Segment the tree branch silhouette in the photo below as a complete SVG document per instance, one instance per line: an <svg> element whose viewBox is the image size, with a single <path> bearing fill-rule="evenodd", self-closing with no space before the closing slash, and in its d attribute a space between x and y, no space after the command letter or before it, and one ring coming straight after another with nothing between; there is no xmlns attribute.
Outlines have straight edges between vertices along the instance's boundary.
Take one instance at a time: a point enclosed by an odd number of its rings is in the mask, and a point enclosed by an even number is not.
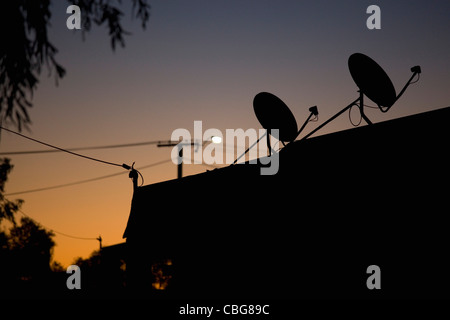
<svg viewBox="0 0 450 320"><path fill-rule="evenodd" d="M0 49L0 122L9 121L20 131L31 123L28 109L32 107L32 101L33 93L37 88L39 77L43 68L47 68L49 76L53 75L57 84L59 79L63 78L66 72L65 68L57 62L56 57L58 50L52 43L48 36L51 14L50 8L51 0L34 1L30 0L0 1L0 38L2 42ZM98 26L106 24L109 30L109 35L112 49L115 50L117 44L125 46L124 36L130 34L122 28L122 20L123 12L113 3L117 1L101 0L79 0L69 4L79 5L82 15L82 34L84 39L85 34L90 31L93 23ZM132 13L141 20L141 24L144 29L149 18L150 8L146 0L132 0Z"/></svg>

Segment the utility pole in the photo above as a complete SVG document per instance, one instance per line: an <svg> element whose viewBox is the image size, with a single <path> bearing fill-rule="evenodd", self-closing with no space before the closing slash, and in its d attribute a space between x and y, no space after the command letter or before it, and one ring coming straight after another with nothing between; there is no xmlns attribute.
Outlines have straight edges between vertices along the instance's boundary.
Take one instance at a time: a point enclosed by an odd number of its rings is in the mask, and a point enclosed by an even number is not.
<svg viewBox="0 0 450 320"><path fill-rule="evenodd" d="M178 164L177 171L177 178L180 179L182 178L182 174L183 154L183 147L188 145L193 146L197 145L199 144L193 141L189 142L172 141L168 140L170 141L158 141L157 147L171 147L178 146L178 152L180 159L180 163Z"/></svg>
<svg viewBox="0 0 450 320"><path fill-rule="evenodd" d="M184 142L182 141L173 141L169 140L165 141L158 141L157 146L158 147L171 147L178 146L178 152L180 160L177 170L177 175L178 179L182 179L182 174L183 152L183 147L186 146L204 146L207 142L211 142L217 144L223 143L222 142L222 137L212 136L210 140L204 140L203 142L199 142L194 140Z"/></svg>
<svg viewBox="0 0 450 320"><path fill-rule="evenodd" d="M102 238L100 234L99 236L96 240L100 241L99 242L99 246L101 252L102 249Z"/></svg>

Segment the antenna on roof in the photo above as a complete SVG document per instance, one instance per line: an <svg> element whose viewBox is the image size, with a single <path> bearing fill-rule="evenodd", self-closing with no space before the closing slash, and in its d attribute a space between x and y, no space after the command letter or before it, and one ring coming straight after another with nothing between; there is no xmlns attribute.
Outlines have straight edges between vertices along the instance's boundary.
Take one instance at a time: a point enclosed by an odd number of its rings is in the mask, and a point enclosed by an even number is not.
<svg viewBox="0 0 450 320"><path fill-rule="evenodd" d="M279 97L267 92L260 92L254 97L253 106L256 117L264 129L266 129L266 133L263 135L240 156L232 163L234 164L261 140L265 135L267 138L267 142L269 157L271 152L270 139L270 135L281 141L285 146L285 142L289 143L295 140L298 136L301 133L313 116L318 117L318 111L317 106L309 107L310 115L299 130L297 124L296 120L290 109L287 106ZM278 129L278 132L272 132L271 129Z"/></svg>
<svg viewBox="0 0 450 320"><path fill-rule="evenodd" d="M370 125L372 123L364 113L364 95L377 104L378 108L384 113L388 111L402 95L410 84L419 81L411 82L418 74L420 78L421 69L419 65L411 68L412 75L400 93L397 95L391 80L383 69L373 60L367 56L361 53L353 53L348 60L348 65L350 73L355 83L358 87L359 97L342 110L305 136L304 140L319 130L334 119L354 106L358 107L362 118Z"/></svg>

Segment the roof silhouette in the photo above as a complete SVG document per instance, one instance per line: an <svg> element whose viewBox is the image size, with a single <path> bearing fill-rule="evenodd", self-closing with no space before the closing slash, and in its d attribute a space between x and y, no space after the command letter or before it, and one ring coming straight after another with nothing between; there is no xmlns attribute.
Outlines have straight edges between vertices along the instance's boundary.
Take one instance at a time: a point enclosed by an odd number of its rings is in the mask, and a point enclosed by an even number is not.
<svg viewBox="0 0 450 320"><path fill-rule="evenodd" d="M447 244L444 208L448 207L447 200L450 156L448 150L450 107L293 142L280 151L280 170L275 176L260 176L259 164L240 164L178 179L140 187L135 190L128 222L124 234L136 264L144 264L157 257L174 257L178 263L177 288L179 295L223 298L254 297L271 298L290 297L373 297L374 293L366 287L367 267L374 264L380 266L383 277L382 295L388 297L449 296L442 275L450 266L445 260Z"/></svg>

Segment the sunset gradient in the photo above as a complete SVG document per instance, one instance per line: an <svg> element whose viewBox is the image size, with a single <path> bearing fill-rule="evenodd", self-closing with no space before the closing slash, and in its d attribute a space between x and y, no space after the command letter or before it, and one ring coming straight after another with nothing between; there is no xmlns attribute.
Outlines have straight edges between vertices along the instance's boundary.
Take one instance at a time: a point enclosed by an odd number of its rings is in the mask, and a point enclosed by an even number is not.
<svg viewBox="0 0 450 320"><path fill-rule="evenodd" d="M192 131L196 120L202 121L204 128L235 129L262 128L253 112L252 101L257 92L266 91L275 94L287 104L300 125L309 116L308 108L317 104L319 111L319 121L309 126L307 133L358 97L357 88L348 70L347 62L351 53L362 52L377 61L388 74L398 93L411 75L410 68L419 64L422 69L420 80L411 86L389 112L384 114L375 109L366 109L366 114L373 122L377 122L449 106L450 102L450 2L446 0L424 1L365 1L355 0L333 1L243 0L211 1L153 0L151 14L146 30L142 30L138 21L130 18L131 5L123 2L122 7L126 14L124 27L133 34L125 38L126 46L112 52L106 28L93 28L83 42L80 31L66 29L66 1L53 1L50 38L59 51L57 59L67 70L66 76L56 85L53 77L47 77L44 69L30 111L31 131L21 133L60 147L67 148L168 140L175 129L184 128ZM24 199L23 212L47 228L57 231L54 259L67 267L78 257L87 257L100 246L96 238L101 235L104 246L120 243L128 219L133 191L127 170L62 153L10 155L14 167L6 187L7 194L101 177L123 172L117 176L64 188L7 196L11 199ZM136 147L82 151L85 155L116 163L135 164L137 169L170 159L171 149L149 145ZM1 135L0 152L38 150L47 148L5 131ZM167 162L141 170L147 184L176 178L176 164ZM366 7L377 4L381 10L381 30L368 30ZM352 128L347 112L316 134L320 134ZM183 175L189 175L214 169L202 164L185 164ZM202 211L201 198L211 196L211 190L198 190L198 201L179 205ZM154 212L162 216L170 205L153 198ZM72 238L65 235L94 239L86 240ZM234 197L231 189L227 199Z"/></svg>

